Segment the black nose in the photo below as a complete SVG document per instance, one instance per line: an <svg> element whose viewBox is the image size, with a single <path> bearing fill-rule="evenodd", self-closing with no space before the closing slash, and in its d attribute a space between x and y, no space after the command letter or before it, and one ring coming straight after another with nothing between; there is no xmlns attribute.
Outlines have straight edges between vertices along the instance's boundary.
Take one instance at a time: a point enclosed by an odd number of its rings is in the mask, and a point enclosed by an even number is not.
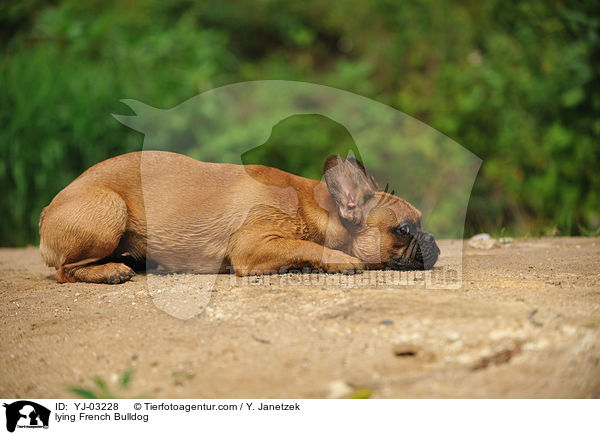
<svg viewBox="0 0 600 435"><path fill-rule="evenodd" d="M434 241L435 240L433 235L429 233L424 233L422 237L422 240L426 243L433 243Z"/></svg>

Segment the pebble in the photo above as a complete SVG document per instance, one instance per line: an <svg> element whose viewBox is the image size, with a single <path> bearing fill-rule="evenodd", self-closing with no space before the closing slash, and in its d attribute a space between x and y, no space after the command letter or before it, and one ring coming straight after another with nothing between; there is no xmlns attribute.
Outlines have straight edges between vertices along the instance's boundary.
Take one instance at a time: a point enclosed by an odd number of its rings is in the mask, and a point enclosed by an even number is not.
<svg viewBox="0 0 600 435"><path fill-rule="evenodd" d="M393 348L393 352L395 356L402 357L412 357L417 355L419 351L419 347L411 343L398 343Z"/></svg>
<svg viewBox="0 0 600 435"><path fill-rule="evenodd" d="M460 338L460 334L458 332L454 331L446 331L445 334L446 338L451 341L455 341L459 339Z"/></svg>
<svg viewBox="0 0 600 435"><path fill-rule="evenodd" d="M523 346L523 350L528 351L532 351L541 350L547 347L551 343L546 339L544 338L540 339L541 340L525 343Z"/></svg>
<svg viewBox="0 0 600 435"><path fill-rule="evenodd" d="M495 329L497 330L492 330L489 334L489 338L492 340L496 341L505 338L514 336L513 335L514 331L509 329Z"/></svg>
<svg viewBox="0 0 600 435"><path fill-rule="evenodd" d="M386 325L392 325L394 322L392 320L388 319L385 319L381 321L381 324Z"/></svg>
<svg viewBox="0 0 600 435"><path fill-rule="evenodd" d="M330 383L328 387L328 398L342 398L347 397L354 391L345 381L341 380L337 380Z"/></svg>
<svg viewBox="0 0 600 435"><path fill-rule="evenodd" d="M571 336L574 335L577 331L578 330L574 327L570 325L563 325L560 329L563 334Z"/></svg>
<svg viewBox="0 0 600 435"><path fill-rule="evenodd" d="M482 233L474 236L470 238L468 243L471 247L479 249L491 249L500 246L499 242L491 237L488 233Z"/></svg>
<svg viewBox="0 0 600 435"><path fill-rule="evenodd" d="M472 364L477 358L476 356L469 354L461 354L456 357L456 362L467 365ZM447 362L451 362L449 361L444 361Z"/></svg>

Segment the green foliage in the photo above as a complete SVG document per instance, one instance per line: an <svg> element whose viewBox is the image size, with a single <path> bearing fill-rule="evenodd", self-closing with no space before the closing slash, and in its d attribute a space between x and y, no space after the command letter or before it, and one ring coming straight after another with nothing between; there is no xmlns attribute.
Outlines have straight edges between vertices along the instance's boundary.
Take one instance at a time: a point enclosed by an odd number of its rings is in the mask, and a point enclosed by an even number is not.
<svg viewBox="0 0 600 435"><path fill-rule="evenodd" d="M69 391L79 397L87 399L110 399L119 398L128 387L132 379L133 373L133 369L126 369L121 375L116 386L112 390L101 376L94 376L92 379L94 387L74 386L69 387Z"/></svg>
<svg viewBox="0 0 600 435"><path fill-rule="evenodd" d="M120 1L28 0L0 5L0 40L3 58L0 69L0 204L4 213L0 225L0 245L21 245L38 242L37 221L41 210L59 190L94 163L118 154L141 149L143 136L119 124L110 113L129 113L118 100L129 97L160 108L170 108L203 91L234 82L261 79L304 80L344 89L384 102L431 125L484 159L467 213L467 233L505 229L508 234L542 234L555 227L563 234L596 234L600 226L600 62L600 7L596 1L450 2L391 1L363 2L285 2L266 0L256 2ZM317 179L323 155L339 146L338 126L310 117L287 121L272 139L282 145L244 156L250 162L267 162ZM442 225L445 211L439 211L435 225Z"/></svg>
<svg viewBox="0 0 600 435"><path fill-rule="evenodd" d="M373 392L372 390L365 388L358 388L360 389L355 389L352 393L350 397L352 399L368 399L372 396Z"/></svg>

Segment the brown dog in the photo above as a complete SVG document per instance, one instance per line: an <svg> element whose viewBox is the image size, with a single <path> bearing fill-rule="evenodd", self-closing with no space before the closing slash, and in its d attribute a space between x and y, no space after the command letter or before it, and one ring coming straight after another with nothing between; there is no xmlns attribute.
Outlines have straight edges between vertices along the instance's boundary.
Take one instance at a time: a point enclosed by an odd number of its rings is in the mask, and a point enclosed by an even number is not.
<svg viewBox="0 0 600 435"><path fill-rule="evenodd" d="M437 260L439 250L431 234L423 232L420 227L421 213L406 201L380 190L376 182L360 162L335 156L328 158L325 164L325 182L303 178L266 166L204 163L182 155L157 151L145 151L117 156L91 167L58 194L40 215L41 255L48 265L57 268L56 278L58 282L120 283L129 279L134 273L125 263L127 258L138 260L152 260L168 270L207 273L223 272L232 268L238 275L280 272L291 269L308 268L327 271L356 271L368 268L430 269Z"/></svg>

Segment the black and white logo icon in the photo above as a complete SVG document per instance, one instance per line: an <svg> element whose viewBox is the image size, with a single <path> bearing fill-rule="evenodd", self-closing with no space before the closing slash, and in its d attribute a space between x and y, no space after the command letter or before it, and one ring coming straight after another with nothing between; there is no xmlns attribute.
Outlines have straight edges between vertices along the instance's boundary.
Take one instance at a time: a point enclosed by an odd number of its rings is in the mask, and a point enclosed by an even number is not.
<svg viewBox="0 0 600 435"><path fill-rule="evenodd" d="M21 400L8 404L2 404L6 409L6 429L10 432L14 432L16 428L48 428L50 415L51 411L45 407L34 402L25 400Z"/></svg>

